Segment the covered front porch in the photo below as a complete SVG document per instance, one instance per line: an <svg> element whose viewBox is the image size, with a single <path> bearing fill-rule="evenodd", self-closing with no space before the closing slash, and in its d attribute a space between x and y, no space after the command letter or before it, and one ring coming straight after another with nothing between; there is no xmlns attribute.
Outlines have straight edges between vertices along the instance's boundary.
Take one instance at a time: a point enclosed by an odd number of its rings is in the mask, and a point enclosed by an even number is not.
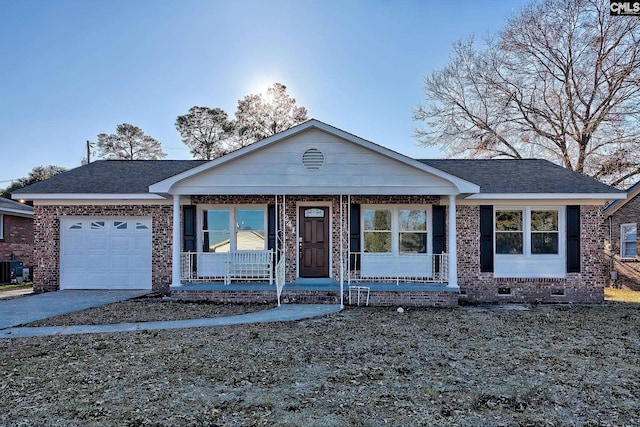
<svg viewBox="0 0 640 427"><path fill-rule="evenodd" d="M451 306L451 292L458 292L455 257L446 252L446 247L455 249L455 197L447 197L448 205L441 205L441 196L363 196L359 195L307 196L273 196L249 196L219 198L215 196L190 196L188 206L181 197L174 197L174 207L181 232L174 236L174 248L180 248L178 274L171 287L171 295L194 299L204 299L222 302L234 300L246 302L264 301L348 304L349 293L368 291L370 305L422 305ZM190 250L184 251L187 235L192 236ZM216 225L217 218L223 218L222 225Z"/></svg>
<svg viewBox="0 0 640 427"><path fill-rule="evenodd" d="M255 301L264 297L259 287L269 283L283 302L302 296L306 292L325 293L337 303L344 304L349 288L355 286L369 288L371 303L385 290L386 302L393 291L399 293L396 302L417 292L436 294L441 291L449 295L458 291L456 236L456 198L480 191L477 185L320 122L313 120L150 186L150 191L173 197L172 275L171 294L231 292L253 293ZM320 280L326 289L295 289L306 280ZM244 289L230 291L239 282Z"/></svg>

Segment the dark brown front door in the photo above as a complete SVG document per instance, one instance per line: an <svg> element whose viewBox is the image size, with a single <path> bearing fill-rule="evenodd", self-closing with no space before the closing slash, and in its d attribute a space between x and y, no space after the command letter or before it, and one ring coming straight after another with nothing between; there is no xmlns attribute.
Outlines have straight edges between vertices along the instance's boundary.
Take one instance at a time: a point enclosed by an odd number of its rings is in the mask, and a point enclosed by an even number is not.
<svg viewBox="0 0 640 427"><path fill-rule="evenodd" d="M301 207L299 213L300 234L299 245L299 273L300 277L329 277L329 216L327 207Z"/></svg>

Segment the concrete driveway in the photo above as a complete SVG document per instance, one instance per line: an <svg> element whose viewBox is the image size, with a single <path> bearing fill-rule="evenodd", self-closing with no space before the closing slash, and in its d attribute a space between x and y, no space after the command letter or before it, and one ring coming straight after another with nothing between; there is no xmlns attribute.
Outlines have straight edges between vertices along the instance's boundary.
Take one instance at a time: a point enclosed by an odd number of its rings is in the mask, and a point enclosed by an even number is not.
<svg viewBox="0 0 640 427"><path fill-rule="evenodd" d="M20 325L50 317L130 299L149 294L151 290L63 290L60 291L29 295L0 301L0 330Z"/></svg>

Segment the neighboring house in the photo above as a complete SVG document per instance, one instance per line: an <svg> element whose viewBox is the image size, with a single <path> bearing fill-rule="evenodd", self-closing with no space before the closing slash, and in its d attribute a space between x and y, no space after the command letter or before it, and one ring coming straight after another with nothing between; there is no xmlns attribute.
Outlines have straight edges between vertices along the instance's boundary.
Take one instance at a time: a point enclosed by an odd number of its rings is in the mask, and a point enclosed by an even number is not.
<svg viewBox="0 0 640 427"><path fill-rule="evenodd" d="M275 283L284 287L283 296L291 301L340 301L351 284L370 287L372 305L456 305L459 297L470 302L602 302L605 283L603 206L609 201L625 197L625 193L543 160L415 160L321 122L312 120L212 161L97 161L19 190L14 196L34 201L36 222L35 291L80 288L145 288L177 295L226 301L262 301L275 299L275 287L260 283L236 284L230 272L237 273L235 255L258 249L275 252Z"/></svg>
<svg viewBox="0 0 640 427"><path fill-rule="evenodd" d="M640 260L638 246L637 232L640 221L640 181L627 190L627 198L622 200L616 200L604 209L607 228L605 247L610 275L610 282L611 286L631 289L640 292Z"/></svg>
<svg viewBox="0 0 640 427"><path fill-rule="evenodd" d="M15 201L0 197L0 262L14 260L21 261L25 267L31 266L33 257L33 208L29 206Z"/></svg>

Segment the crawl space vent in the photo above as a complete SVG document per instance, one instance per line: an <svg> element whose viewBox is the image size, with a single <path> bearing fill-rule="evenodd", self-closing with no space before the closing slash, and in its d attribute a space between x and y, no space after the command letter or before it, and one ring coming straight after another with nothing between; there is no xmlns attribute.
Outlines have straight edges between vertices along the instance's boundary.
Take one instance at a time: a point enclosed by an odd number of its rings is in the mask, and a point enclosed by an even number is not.
<svg viewBox="0 0 640 427"><path fill-rule="evenodd" d="M314 148L312 148L305 151L302 157L302 162L305 168L309 170L315 170L319 169L323 166L324 162L324 157L323 153L319 150Z"/></svg>

